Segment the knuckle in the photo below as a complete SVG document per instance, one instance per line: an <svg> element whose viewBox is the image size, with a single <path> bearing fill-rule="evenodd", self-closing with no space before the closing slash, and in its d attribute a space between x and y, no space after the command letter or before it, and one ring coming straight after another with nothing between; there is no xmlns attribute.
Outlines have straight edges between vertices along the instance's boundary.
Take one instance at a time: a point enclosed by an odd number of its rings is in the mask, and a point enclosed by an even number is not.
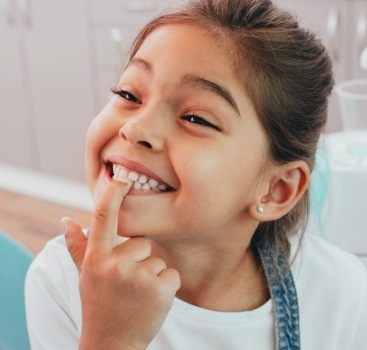
<svg viewBox="0 0 367 350"><path fill-rule="evenodd" d="M121 259L119 262L114 264L111 268L114 272L114 274L118 275L120 280L126 280L130 278L131 274L131 269L130 265L125 259Z"/></svg>
<svg viewBox="0 0 367 350"><path fill-rule="evenodd" d="M139 247L141 250L147 252L145 253L151 255L151 243L147 240L144 238L139 238Z"/></svg>
<svg viewBox="0 0 367 350"><path fill-rule="evenodd" d="M94 218L99 221L107 219L109 215L109 213L108 209L101 207L97 207L94 212Z"/></svg>
<svg viewBox="0 0 367 350"><path fill-rule="evenodd" d="M165 270L165 272L164 279L166 284L172 289L176 292L180 287L181 285L181 279L179 274L178 271L172 268L169 268Z"/></svg>
<svg viewBox="0 0 367 350"><path fill-rule="evenodd" d="M163 305L170 306L173 301L174 295L175 297L175 293L172 289L171 286L166 283L162 281L158 282L160 283L156 283L152 291L153 298L158 301L161 305Z"/></svg>
<svg viewBox="0 0 367 350"><path fill-rule="evenodd" d="M166 269L167 269L167 265L165 261L166 260L164 260L160 258L155 258L155 264L159 270L160 269L162 271Z"/></svg>
<svg viewBox="0 0 367 350"><path fill-rule="evenodd" d="M151 273L145 268L141 266L139 266L135 269L134 273L134 277L139 285L144 286L148 286L152 279Z"/></svg>
<svg viewBox="0 0 367 350"><path fill-rule="evenodd" d="M83 267L84 273L88 275L89 279L93 281L99 285L108 283L106 284L114 283L119 280L120 271L119 271L118 267L115 262L111 259L100 259L93 257L89 256L84 260Z"/></svg>
<svg viewBox="0 0 367 350"><path fill-rule="evenodd" d="M128 239L124 245L127 250L132 249L136 250L143 251L147 252L147 254L150 254L151 248L151 243L146 239L142 237L136 237Z"/></svg>

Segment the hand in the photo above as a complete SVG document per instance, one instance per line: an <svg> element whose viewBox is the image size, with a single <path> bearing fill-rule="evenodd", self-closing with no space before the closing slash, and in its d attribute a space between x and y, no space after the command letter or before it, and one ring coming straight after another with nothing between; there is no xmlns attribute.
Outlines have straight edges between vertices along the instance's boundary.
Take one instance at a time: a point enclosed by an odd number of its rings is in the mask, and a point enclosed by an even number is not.
<svg viewBox="0 0 367 350"><path fill-rule="evenodd" d="M180 286L180 279L177 271L167 267L162 259L155 257L151 257L151 246L150 241L142 237L131 238L116 246L118 213L124 197L130 189L130 185L116 181L109 183L95 211L87 240L80 226L75 223L69 218L63 218L62 223L65 228L67 247L80 273L80 291L82 307L82 332L80 342L80 349L145 349L156 335L160 329L172 305L175 294Z"/></svg>

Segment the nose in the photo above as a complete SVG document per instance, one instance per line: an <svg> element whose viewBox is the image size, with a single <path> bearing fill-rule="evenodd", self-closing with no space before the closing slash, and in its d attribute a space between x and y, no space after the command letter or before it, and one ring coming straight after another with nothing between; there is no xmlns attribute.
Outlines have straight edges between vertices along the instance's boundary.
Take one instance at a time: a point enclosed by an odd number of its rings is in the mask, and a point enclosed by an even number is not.
<svg viewBox="0 0 367 350"><path fill-rule="evenodd" d="M151 114L145 114L143 115L135 116L123 124L119 131L119 135L125 140L131 144L136 146L140 146L153 151L156 152L162 151L164 148L164 132L165 126L163 123L164 121L162 117L155 117Z"/></svg>

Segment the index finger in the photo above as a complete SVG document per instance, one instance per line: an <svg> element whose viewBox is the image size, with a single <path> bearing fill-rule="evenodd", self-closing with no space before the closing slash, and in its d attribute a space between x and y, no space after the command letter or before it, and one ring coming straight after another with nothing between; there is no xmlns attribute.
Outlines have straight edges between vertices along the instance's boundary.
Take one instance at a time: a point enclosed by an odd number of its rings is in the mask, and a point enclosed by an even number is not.
<svg viewBox="0 0 367 350"><path fill-rule="evenodd" d="M101 252L109 252L116 246L117 233L118 215L121 204L125 196L128 192L131 186L131 183L127 184L119 181L111 181L106 187L98 203L97 203L89 233L88 250L97 250Z"/></svg>

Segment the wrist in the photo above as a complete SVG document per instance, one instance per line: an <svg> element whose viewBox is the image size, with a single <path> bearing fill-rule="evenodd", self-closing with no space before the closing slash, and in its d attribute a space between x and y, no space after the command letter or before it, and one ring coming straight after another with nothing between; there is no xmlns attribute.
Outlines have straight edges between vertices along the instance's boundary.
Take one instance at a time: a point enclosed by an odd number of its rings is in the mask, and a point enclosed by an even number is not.
<svg viewBox="0 0 367 350"><path fill-rule="evenodd" d="M124 342L121 338L117 339L109 339L103 336L98 339L91 337L81 337L80 339L79 346L78 350L106 350L104 349L113 350L146 350L146 347L133 346Z"/></svg>

